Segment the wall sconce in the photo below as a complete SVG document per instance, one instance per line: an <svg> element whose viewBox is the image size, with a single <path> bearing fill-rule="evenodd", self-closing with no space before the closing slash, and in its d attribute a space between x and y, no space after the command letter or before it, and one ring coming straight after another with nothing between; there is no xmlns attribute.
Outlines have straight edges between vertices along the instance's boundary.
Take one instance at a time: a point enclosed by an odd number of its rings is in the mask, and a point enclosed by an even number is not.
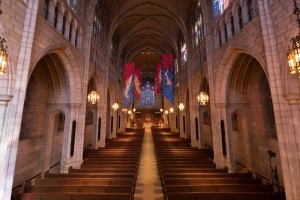
<svg viewBox="0 0 300 200"><path fill-rule="evenodd" d="M292 43L292 49L289 49L287 54L288 58L288 62L289 70L291 74L296 74L297 72L300 76L300 31L298 35L291 39ZM293 14L297 16L297 20L296 20L298 24L298 28L300 29L300 10L296 1L297 0L293 0L294 4L294 9Z"/></svg>
<svg viewBox="0 0 300 200"><path fill-rule="evenodd" d="M183 103L179 103L179 110L182 111L184 110L184 104Z"/></svg>
<svg viewBox="0 0 300 200"><path fill-rule="evenodd" d="M8 56L7 51L7 46L5 46L6 39L5 41L5 39L0 37L0 75L3 74L5 74L7 66L7 60ZM1 2L0 0L0 4L1 6Z"/></svg>
<svg viewBox="0 0 300 200"><path fill-rule="evenodd" d="M170 113L173 113L174 112L174 108L172 106L170 109Z"/></svg>

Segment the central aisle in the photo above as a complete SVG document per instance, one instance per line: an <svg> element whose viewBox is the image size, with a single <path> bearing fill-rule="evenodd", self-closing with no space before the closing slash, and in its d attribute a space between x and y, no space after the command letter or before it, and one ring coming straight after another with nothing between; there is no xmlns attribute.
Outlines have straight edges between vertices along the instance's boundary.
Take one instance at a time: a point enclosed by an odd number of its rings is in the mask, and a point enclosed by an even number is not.
<svg viewBox="0 0 300 200"><path fill-rule="evenodd" d="M156 156L155 154L153 141L151 129L151 124L146 123L144 124L145 128L145 132L142 150L140 163L136 187L135 191L134 200L163 200L163 196L162 191L161 184L158 171Z"/></svg>

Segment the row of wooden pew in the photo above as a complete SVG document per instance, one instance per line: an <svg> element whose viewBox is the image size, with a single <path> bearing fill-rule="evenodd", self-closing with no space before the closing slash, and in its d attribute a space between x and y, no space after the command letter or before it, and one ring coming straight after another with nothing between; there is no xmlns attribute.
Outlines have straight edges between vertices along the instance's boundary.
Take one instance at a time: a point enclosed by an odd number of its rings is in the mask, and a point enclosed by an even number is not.
<svg viewBox="0 0 300 200"><path fill-rule="evenodd" d="M25 188L24 193L13 196L13 199L28 200L111 200L132 200L134 195L140 157L143 139L143 131L130 131L132 132L119 133L117 139L108 140L106 148L102 149L91 149L84 151L84 162L80 169L70 169L68 174L58 174L46 173L43 178L36 179L34 185L26 185Z"/></svg>
<svg viewBox="0 0 300 200"><path fill-rule="evenodd" d="M272 200L276 199L273 189L271 185L263 185L261 179L254 179L250 173L227 173L227 169L217 169L213 161L213 154L212 150L191 148L189 140L180 139L178 133L172 133L163 129L152 127L152 131L156 154L164 197L167 200Z"/></svg>

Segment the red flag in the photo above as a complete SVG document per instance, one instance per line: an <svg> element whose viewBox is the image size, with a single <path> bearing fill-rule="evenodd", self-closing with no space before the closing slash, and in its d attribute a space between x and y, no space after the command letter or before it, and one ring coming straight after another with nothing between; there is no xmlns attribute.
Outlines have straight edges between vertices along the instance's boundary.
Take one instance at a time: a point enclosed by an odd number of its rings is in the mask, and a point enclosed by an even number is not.
<svg viewBox="0 0 300 200"><path fill-rule="evenodd" d="M142 82L141 77L141 67L137 67L139 68L135 69L134 74L134 93L137 98L140 99L141 93L141 86Z"/></svg>
<svg viewBox="0 0 300 200"><path fill-rule="evenodd" d="M167 69L168 69L168 72L174 65L173 54L164 54L163 53L161 62L163 67Z"/></svg>

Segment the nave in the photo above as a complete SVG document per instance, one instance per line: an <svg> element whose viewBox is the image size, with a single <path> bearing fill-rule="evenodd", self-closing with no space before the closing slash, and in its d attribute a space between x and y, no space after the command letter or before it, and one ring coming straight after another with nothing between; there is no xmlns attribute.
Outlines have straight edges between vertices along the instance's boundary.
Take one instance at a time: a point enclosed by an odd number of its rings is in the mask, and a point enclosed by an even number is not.
<svg viewBox="0 0 300 200"><path fill-rule="evenodd" d="M41 200L45 199L66 200L81 200L85 199L96 200L160 200L164 199L169 200L243 200L275 200L280 198L273 192L272 184L262 184L262 179L254 178L251 173L228 173L227 169L217 169L213 159L213 152L209 149L198 149L190 147L190 139L181 139L178 133L172 133L168 127L151 126L150 124L145 124L145 128L129 128L126 133L118 133L118 138L109 140L105 149L91 149L84 151L84 162L80 169L70 169L68 174L62 174L46 172L43 177L38 177L33 181L26 184L23 195L17 190L13 195L13 200Z"/></svg>

